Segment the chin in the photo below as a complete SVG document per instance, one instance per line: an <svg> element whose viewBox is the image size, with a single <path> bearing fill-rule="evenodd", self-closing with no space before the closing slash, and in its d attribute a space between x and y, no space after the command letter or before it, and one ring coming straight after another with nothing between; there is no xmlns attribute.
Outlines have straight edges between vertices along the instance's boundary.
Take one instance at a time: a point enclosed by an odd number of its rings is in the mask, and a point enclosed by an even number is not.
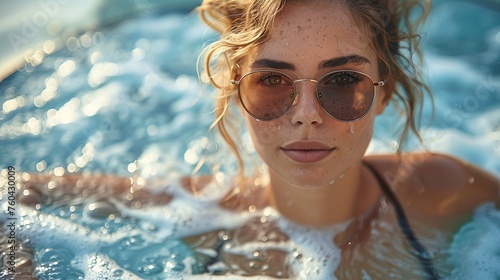
<svg viewBox="0 0 500 280"><path fill-rule="evenodd" d="M339 182L343 180L344 176L348 174L350 170L355 164L348 165L349 167L341 166L343 167L337 166L333 163L327 164L328 168L318 166L305 168L306 167L283 168L283 166L277 168L277 170L269 169L272 177L276 177L276 179L292 186L304 189L317 189L335 185Z"/></svg>
<svg viewBox="0 0 500 280"><path fill-rule="evenodd" d="M297 176L295 175L281 176L282 180L295 187L305 189L316 189L326 187L334 184L335 180L336 181L333 177L329 178L317 178L319 177L316 173L316 176Z"/></svg>
<svg viewBox="0 0 500 280"><path fill-rule="evenodd" d="M302 189L307 189L311 190L323 188L330 186L332 185L328 183L327 183L311 185L312 184L295 184L291 183L293 186Z"/></svg>

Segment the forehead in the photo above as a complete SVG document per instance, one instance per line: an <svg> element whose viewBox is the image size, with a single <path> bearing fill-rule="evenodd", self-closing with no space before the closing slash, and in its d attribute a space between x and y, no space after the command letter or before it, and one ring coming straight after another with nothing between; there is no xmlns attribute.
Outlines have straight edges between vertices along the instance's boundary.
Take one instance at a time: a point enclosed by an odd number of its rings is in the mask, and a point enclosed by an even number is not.
<svg viewBox="0 0 500 280"><path fill-rule="evenodd" d="M357 54L367 57L371 60L376 60L375 55L370 47L367 35L353 17L347 7L335 1L314 1L315 4L295 1L287 4L277 17L270 32L270 39L255 50L250 60L265 57L294 63L308 63L317 62L332 58Z"/></svg>

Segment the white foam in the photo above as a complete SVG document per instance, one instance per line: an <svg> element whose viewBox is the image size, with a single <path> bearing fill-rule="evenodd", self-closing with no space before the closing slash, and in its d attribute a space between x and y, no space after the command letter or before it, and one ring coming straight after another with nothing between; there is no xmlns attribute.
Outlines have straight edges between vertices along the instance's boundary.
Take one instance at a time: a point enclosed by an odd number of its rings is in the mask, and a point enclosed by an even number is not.
<svg viewBox="0 0 500 280"><path fill-rule="evenodd" d="M216 199L199 199L178 189L176 199L164 206L147 207L149 209L132 209L122 206L116 206L120 211L130 217L134 217L140 220L146 220L159 229L153 233L154 237L149 237L157 240L168 237L184 237L223 228L238 228L251 218L260 217L265 217L268 222L275 221L280 229L289 236L290 240L286 242L269 242L254 241L224 249L231 253L251 257L254 252L263 249L278 249L289 253L288 261L295 279L331 279L340 262L340 250L335 246L333 236L346 227L348 223L338 226L321 230L302 227L286 220L271 208L244 214L233 212L220 208ZM213 279L206 275L201 276L185 274L183 279ZM271 279L268 277L255 277L251 279ZM231 275L228 279L240 279L236 276Z"/></svg>
<svg viewBox="0 0 500 280"><path fill-rule="evenodd" d="M76 267L81 270L85 272L85 279L91 280L96 279L116 279L129 280L142 279L129 271L121 267L105 254L97 253L92 253L90 254L83 254L76 256L72 263Z"/></svg>
<svg viewBox="0 0 500 280"><path fill-rule="evenodd" d="M341 252L334 242L334 236L345 229L349 225L350 221L335 226L322 229L313 229L300 226L283 219L279 220L280 227L289 237L291 241L290 248L292 251L290 263L293 274L298 279L316 279L321 280L336 279L334 275L340 263L341 257Z"/></svg>
<svg viewBox="0 0 500 280"><path fill-rule="evenodd" d="M173 181L167 188L174 199L166 205L154 206L148 206L146 211L143 209L134 209L127 207L120 203L113 201L119 211L124 214L130 217L134 217L141 221L146 221L159 229L156 233L156 237L163 238L168 236L173 237L184 237L223 228L234 228L240 226L255 214L247 214L230 211L219 206L219 202L228 187L221 189L217 183L209 184L199 195L195 196L181 187L179 181Z"/></svg>
<svg viewBox="0 0 500 280"><path fill-rule="evenodd" d="M41 213L29 207L22 205L18 205L16 209L19 211L19 227L16 233L16 237L23 240L28 239L39 247L51 247L62 246L74 252L85 254L96 251L103 246L111 244L125 237L135 234L140 234L140 231L136 229L121 229L114 233L109 233L103 234L78 223L82 221L71 221L52 214Z"/></svg>

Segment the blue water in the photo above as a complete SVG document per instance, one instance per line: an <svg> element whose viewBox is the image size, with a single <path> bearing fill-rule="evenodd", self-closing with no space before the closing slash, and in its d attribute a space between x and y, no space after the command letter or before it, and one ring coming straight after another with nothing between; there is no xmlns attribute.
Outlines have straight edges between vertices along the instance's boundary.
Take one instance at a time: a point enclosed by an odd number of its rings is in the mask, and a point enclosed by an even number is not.
<svg viewBox="0 0 500 280"><path fill-rule="evenodd" d="M213 100L210 89L201 92L196 70L196 59L203 46L217 38L199 20L195 14L169 13L159 15L149 13L67 39L63 47L49 54L38 51L30 52L27 64L0 84L0 168L14 167L20 172L67 173L104 173L143 179L168 181L183 175L189 175L204 152L226 155L227 150L212 141L213 136L207 132L213 118L211 111ZM178 231L209 229L210 215L227 215L227 222L242 220L216 210L201 215L198 206L180 202L168 208L149 208L147 214L139 204L129 209L119 207L120 203L104 199L106 195L96 195L87 200L67 198L40 205L36 212L20 204L17 209L22 226L18 234L20 239L29 239L28 245L35 250L36 273L39 278L92 279L106 277L127 279L135 277L157 279L195 273L198 268L190 262L193 257L189 249L177 236L183 236ZM500 177L500 20L500 6L493 1L479 3L462 1L455 2L437 1L422 38L422 43L426 56L427 78L434 92L434 117L428 101L423 113L422 132L427 148L466 159ZM474 261L476 269L455 271L454 279L466 279L481 272L485 279L498 279L500 275L498 249L487 244L499 244L499 214L487 207L479 209L473 221L458 234L452 248L456 253L450 262L458 266ZM394 127L394 108L390 107L378 120L369 153L393 151L397 144L397 130L387 130ZM225 172L231 172L235 162L227 160ZM199 216L185 225L190 212ZM216 197L205 200L206 205L214 205ZM6 218L4 210L0 216L5 225ZM108 215L126 212L125 217ZM165 225L164 217L174 214ZM410 148L416 149L415 141L410 141ZM100 209L106 215L100 215L93 207ZM7 197L4 193L2 200L3 208ZM465 255L462 248L469 248Z"/></svg>

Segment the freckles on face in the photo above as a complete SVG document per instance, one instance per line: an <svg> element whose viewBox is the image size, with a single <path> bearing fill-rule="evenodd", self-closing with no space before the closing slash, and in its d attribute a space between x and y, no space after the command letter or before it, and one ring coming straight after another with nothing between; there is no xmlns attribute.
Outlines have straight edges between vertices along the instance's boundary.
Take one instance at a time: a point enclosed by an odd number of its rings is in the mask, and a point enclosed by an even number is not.
<svg viewBox="0 0 500 280"><path fill-rule="evenodd" d="M370 49L369 40L371 39L361 30L345 7L337 3L326 4L325 11L335 11L329 15L321 15L314 12L310 13L297 13L295 7L309 4L294 3L284 7L284 12L288 15L277 18L274 31L271 40L276 42L280 42L278 48L273 44L267 44L263 46L262 51L272 53L276 59L280 59L289 60L292 56L298 61L310 61L314 59L326 59L322 55L327 53L331 56L338 56L349 55L353 53L363 53ZM336 16L335 23L332 23L332 16Z"/></svg>
<svg viewBox="0 0 500 280"><path fill-rule="evenodd" d="M251 135L257 150L259 150L259 147L263 147L274 146L277 142L277 136L286 138L292 136L285 132L283 128L285 127L285 120L282 118L271 121L258 121L250 117L251 118L247 118L247 126Z"/></svg>
<svg viewBox="0 0 500 280"><path fill-rule="evenodd" d="M316 85L312 80L303 80L296 83L295 102L284 115L271 121L258 121L244 112L248 127L256 150L273 173L295 185L322 186L334 181L352 167L360 163L372 136L377 102L363 118L352 122L344 122L334 119L324 111L317 98ZM336 2L332 2L311 5L300 2L293 2L286 5L281 14L277 17L268 41L250 52L242 66L242 75L257 70L274 70L287 73L293 80L306 79L317 80L327 73L340 70L350 70L365 73L375 80L379 81L377 57L367 42L363 32L345 8ZM282 151L288 144L303 141L321 143L333 152L326 157L314 163L306 163L295 161ZM337 100L335 104L322 103L337 112L348 112L347 106L353 111L364 111L367 106L363 95L354 95L351 99ZM273 110L282 111L284 105L278 102L270 105L261 104L256 110L273 114ZM336 62L349 57L363 58L353 62L348 59L344 62Z"/></svg>

